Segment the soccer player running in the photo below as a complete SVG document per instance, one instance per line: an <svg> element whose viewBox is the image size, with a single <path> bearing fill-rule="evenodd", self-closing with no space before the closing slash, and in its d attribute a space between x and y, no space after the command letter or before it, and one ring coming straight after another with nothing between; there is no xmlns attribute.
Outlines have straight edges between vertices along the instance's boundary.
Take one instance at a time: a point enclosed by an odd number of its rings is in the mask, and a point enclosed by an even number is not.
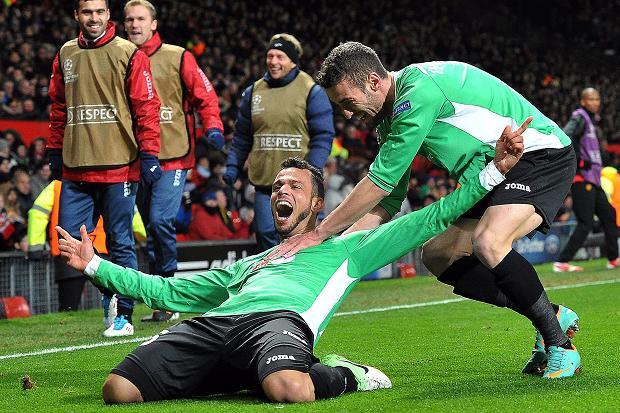
<svg viewBox="0 0 620 413"><path fill-rule="evenodd" d="M568 338L576 331L578 318L572 310L550 303L533 266L512 248L512 242L537 230L543 232L548 230L571 185L576 166L575 155L570 140L562 130L518 93L500 80L477 68L461 62L430 62L410 65L397 72L387 72L373 49L356 42L347 42L333 49L323 63L316 77L317 83L325 88L331 100L344 110L345 116L373 120L377 126L381 148L367 175L341 204L314 230L288 239L266 258L292 257L301 249L318 244L328 237L352 226L348 231L374 227L390 219L399 209L405 195L412 160L418 152L446 170L462 184L472 179L492 156L496 138L506 123L513 125L532 115L531 127L523 134L525 146L524 160L508 174L505 183L465 214L446 231L426 244L423 249L424 263L439 280L454 287L454 292L472 299L512 309L528 318L537 329L534 351L522 372L552 378L573 376L581 367L581 357Z"/></svg>
<svg viewBox="0 0 620 413"><path fill-rule="evenodd" d="M147 0L131 0L124 6L124 26L129 40L149 57L155 86L161 101L160 120L160 133L161 147L159 157L163 173L161 179L152 183L141 181L138 188L137 205L147 228L149 272L166 277L173 276L177 268L176 233L174 223L180 206L188 169L192 168L196 162L194 152L196 135L195 112L199 114L206 132L204 137L211 146L221 149L224 144L223 127L220 115L217 96L213 87L191 53L180 47L163 43L157 31L156 8ZM151 314L141 321L168 321L179 317L176 313L156 310Z"/></svg>
<svg viewBox="0 0 620 413"><path fill-rule="evenodd" d="M184 321L162 332L133 351L112 371L103 387L103 398L108 403L123 403L194 397L248 389L263 392L269 400L279 402L302 402L336 396L349 391L387 388L392 386L386 375L371 367L362 366L335 355L327 356L321 364L313 355L313 349L341 302L362 276L391 262L439 233L504 179L504 175L516 162L523 152L522 126L513 134L507 126L503 138L498 142L495 160L452 194L428 207L370 231L362 231L331 239L287 259L274 260L259 269L255 266L265 258L265 252L243 259L225 268L212 270L185 278L162 278L121 267L96 256L84 227L79 242L58 226L61 253L69 265L91 277L94 283L142 300L149 306L173 311L206 312L202 316ZM284 161L272 187L271 206L278 233L284 238L314 230L317 214L323 206L323 176L319 169L298 158L290 158Z"/></svg>

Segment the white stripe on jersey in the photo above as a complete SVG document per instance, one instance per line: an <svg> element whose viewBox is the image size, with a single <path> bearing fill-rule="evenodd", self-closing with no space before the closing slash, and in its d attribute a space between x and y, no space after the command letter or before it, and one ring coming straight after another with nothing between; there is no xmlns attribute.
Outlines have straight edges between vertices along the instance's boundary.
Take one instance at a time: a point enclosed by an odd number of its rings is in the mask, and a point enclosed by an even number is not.
<svg viewBox="0 0 620 413"><path fill-rule="evenodd" d="M455 109L455 114L445 118L438 118L437 121L449 124L467 133L477 139L493 147L506 125L510 126L512 130L516 130L520 126L515 119L502 116L482 107L451 102ZM559 138L553 134L547 135L540 132L530 126L523 134L524 142L524 152L529 152L541 149L546 149L550 148L561 149L565 147Z"/></svg>
<svg viewBox="0 0 620 413"><path fill-rule="evenodd" d="M346 259L333 274L313 303L309 309L300 314L312 331L314 335L314 341L316 342L322 333L319 329L333 309L337 305L341 302L345 293L351 284L359 280L359 278L353 278L349 276L347 271L348 265L348 259Z"/></svg>

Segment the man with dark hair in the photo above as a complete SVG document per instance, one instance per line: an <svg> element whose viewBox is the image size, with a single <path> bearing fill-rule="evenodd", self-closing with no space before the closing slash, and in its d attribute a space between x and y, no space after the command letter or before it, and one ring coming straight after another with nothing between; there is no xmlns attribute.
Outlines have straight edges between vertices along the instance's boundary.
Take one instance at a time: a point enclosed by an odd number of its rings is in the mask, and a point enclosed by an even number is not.
<svg viewBox="0 0 620 413"><path fill-rule="evenodd" d="M63 45L54 59L49 94L51 99L50 126L50 137L47 149L53 179L62 179L59 209L59 223L70 233L78 237L80 225L85 224L88 232L94 231L99 215L103 216L109 254L112 261L125 267L138 268L132 228L137 184L139 179L149 183L157 181L162 174L158 159L159 147L159 118L160 102L154 88L148 57L129 41L117 37L106 0L83 0L75 3L74 17L80 28L79 36ZM126 336L135 333L132 322L133 300L122 296L115 296L104 288L103 297L105 336Z"/></svg>
<svg viewBox="0 0 620 413"><path fill-rule="evenodd" d="M516 125L531 116L531 126L524 134L526 160L510 172L506 182L464 215L444 233L425 244L423 251L424 264L439 280L454 287L454 292L469 298L512 309L528 318L537 329L534 351L523 372L553 378L573 376L581 368L581 358L568 337L576 330L578 317L566 307L551 304L533 266L511 247L514 241L537 230L544 232L548 230L569 189L576 164L570 140L562 130L524 98L500 80L477 68L461 62L430 62L410 65L397 72L387 72L374 50L358 42L347 42L333 49L323 63L317 75L317 82L326 88L329 98L344 110L345 116L371 120L377 126L381 147L367 174L345 200L312 231L287 239L266 259L290 256L352 226L348 231L374 227L389 220L399 209L406 194L413 158L419 153L446 170L463 185L477 174L494 152L495 140L506 123Z"/></svg>
<svg viewBox="0 0 620 413"><path fill-rule="evenodd" d="M339 395L349 391L388 388L392 385L386 375L371 367L361 366L336 355L328 356L320 364L311 351L340 304L362 276L387 264L441 231L504 179L502 174L510 170L521 156L523 148L521 129L513 134L507 127L497 145L496 159L463 186L439 202L375 229L332 238L289 259L275 260L262 267L257 267L267 253L244 258L227 267L183 278L154 277L115 265L96 256L83 226L80 242L58 226L61 252L68 264L92 278L94 283L142 300L149 306L174 311L206 312L203 316L184 321L162 332L133 351L112 371L103 387L103 397L106 403L125 403L201 396L247 389L262 391L269 400L277 402L305 402ZM276 227L284 238L314 230L317 214L323 206L321 172L302 159L284 162L272 185L271 206Z"/></svg>
<svg viewBox="0 0 620 413"><path fill-rule="evenodd" d="M79 10L79 7L81 2L86 2L90 0L74 0L74 10L77 11ZM105 0L105 3L106 9L109 9L109 1L107 0Z"/></svg>
<svg viewBox="0 0 620 413"><path fill-rule="evenodd" d="M194 167L196 161L194 150L197 141L195 115L199 113L205 132L204 139L216 149L221 149L224 144L223 127L220 115L217 95L209 80L200 68L192 54L181 47L163 43L157 30L156 9L148 0L130 0L124 7L124 24L128 39L150 58L154 84L161 101L160 120L160 136L161 146L159 155L162 171L162 178L151 184L141 181L138 187L137 203L148 232L147 246L148 250L149 272L167 277L173 276L177 268L176 232L174 224L180 205L188 170ZM150 315L141 321L167 321L178 318L178 314L156 310Z"/></svg>
<svg viewBox="0 0 620 413"><path fill-rule="evenodd" d="M266 52L267 71L262 78L246 89L243 93L237 117L234 136L227 160L226 171L222 177L231 187L237 179L247 159L249 180L256 188L254 205L256 237L260 252L270 248L280 241L274 225L269 204L270 187L281 163L286 158L295 156L306 159L311 164L322 169L330 152L334 135L332 107L322 87L316 85L312 78L298 67L303 51L301 44L293 35L282 33L272 36Z"/></svg>
<svg viewBox="0 0 620 413"><path fill-rule="evenodd" d="M601 172L603 168L599 140L597 136L594 118L600 108L600 94L595 88L587 88L581 91L580 105L573 113L564 130L571 139L575 150L578 163L577 173L574 178L571 190L575 215L577 219L577 225L568 242L560 254L558 261L553 264L553 272L570 272L583 271L583 268L569 263L583 243L594 224L594 214L598 217L604 232L606 245L605 251L608 259L607 268L612 269L620 267L620 259L618 259L618 230L616 224L616 212L609 202L601 184Z"/></svg>

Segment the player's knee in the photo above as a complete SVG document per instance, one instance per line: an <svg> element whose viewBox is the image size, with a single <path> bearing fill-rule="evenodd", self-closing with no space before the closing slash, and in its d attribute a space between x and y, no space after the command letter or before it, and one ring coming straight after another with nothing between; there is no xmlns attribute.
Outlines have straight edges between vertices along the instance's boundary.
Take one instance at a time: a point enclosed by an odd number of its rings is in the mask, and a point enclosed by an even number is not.
<svg viewBox="0 0 620 413"><path fill-rule="evenodd" d="M422 246L421 253L422 262L429 271L436 276L441 274L445 269L450 258L450 254L433 239L431 239Z"/></svg>
<svg viewBox="0 0 620 413"><path fill-rule="evenodd" d="M456 260L465 256L470 255L470 253L463 251L459 253L460 249L455 246L448 246L443 242L432 239L423 245L421 252L423 265L434 275L439 276Z"/></svg>
<svg viewBox="0 0 620 413"><path fill-rule="evenodd" d="M142 402L143 400L141 393L133 383L124 377L114 374L109 374L103 386L102 391L103 400L107 404L120 404Z"/></svg>
<svg viewBox="0 0 620 413"><path fill-rule="evenodd" d="M493 267L498 264L504 256L508 253L511 248L511 242L507 243L498 239L488 231L485 231L474 235L472 239L473 245L473 250L477 257L491 267Z"/></svg>
<svg viewBox="0 0 620 413"><path fill-rule="evenodd" d="M262 384L263 390L270 401L281 403L295 403L312 401L315 399L313 389L309 382L310 378L309 377L305 378L297 377L295 378L287 377L273 373L264 380Z"/></svg>

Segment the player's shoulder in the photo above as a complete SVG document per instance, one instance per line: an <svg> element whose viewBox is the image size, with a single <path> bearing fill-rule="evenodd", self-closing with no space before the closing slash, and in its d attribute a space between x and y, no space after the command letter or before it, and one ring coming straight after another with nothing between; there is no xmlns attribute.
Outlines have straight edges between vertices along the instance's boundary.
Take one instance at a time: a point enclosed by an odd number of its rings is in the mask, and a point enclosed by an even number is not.
<svg viewBox="0 0 620 413"><path fill-rule="evenodd" d="M160 49L159 47L159 52L173 53L177 54L181 54L185 52L187 50L182 47L175 45L166 43L162 43Z"/></svg>
<svg viewBox="0 0 620 413"><path fill-rule="evenodd" d="M395 82L395 89L396 96L393 108L393 117L412 108L414 104L424 105L433 104L441 105L445 99L443 92L433 77L429 75L428 66L424 67L420 66L426 64L412 64L396 72L392 72Z"/></svg>
<svg viewBox="0 0 620 413"><path fill-rule="evenodd" d="M78 45L78 41L77 37L66 42L61 46L60 51L63 51L69 48L75 48L79 47Z"/></svg>
<svg viewBox="0 0 620 413"><path fill-rule="evenodd" d="M135 44L126 39L123 38L119 36L115 36L110 42L110 44L112 44L115 46L120 47L127 48L131 50L134 50L138 48Z"/></svg>

